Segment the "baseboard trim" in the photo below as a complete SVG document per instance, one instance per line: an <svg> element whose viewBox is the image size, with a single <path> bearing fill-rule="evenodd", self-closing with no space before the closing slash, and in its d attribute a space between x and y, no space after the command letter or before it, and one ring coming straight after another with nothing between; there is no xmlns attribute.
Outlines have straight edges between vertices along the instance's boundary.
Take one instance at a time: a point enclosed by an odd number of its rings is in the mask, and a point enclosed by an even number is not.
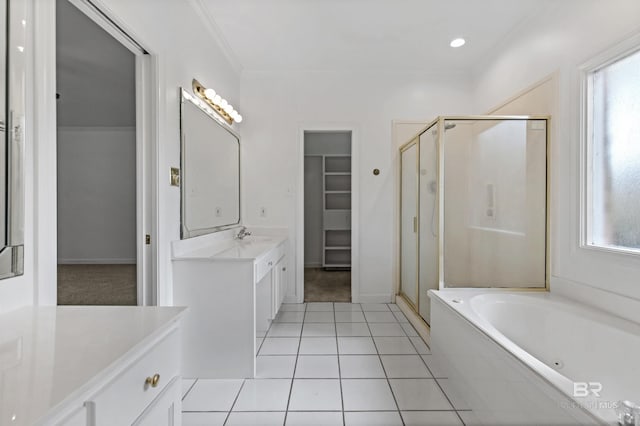
<svg viewBox="0 0 640 426"><path fill-rule="evenodd" d="M393 295L388 294L358 294L358 300L354 300L353 303L393 303Z"/></svg>
<svg viewBox="0 0 640 426"><path fill-rule="evenodd" d="M129 258L101 258L97 259L58 259L57 263L62 265L79 264L137 264L137 261L134 257L133 259Z"/></svg>

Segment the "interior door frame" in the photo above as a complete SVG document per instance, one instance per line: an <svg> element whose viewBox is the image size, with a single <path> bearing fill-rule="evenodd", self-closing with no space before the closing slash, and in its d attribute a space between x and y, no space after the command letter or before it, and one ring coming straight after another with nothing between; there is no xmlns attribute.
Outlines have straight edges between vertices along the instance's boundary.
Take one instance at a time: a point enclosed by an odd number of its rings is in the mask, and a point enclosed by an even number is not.
<svg viewBox="0 0 640 426"><path fill-rule="evenodd" d="M360 303L360 274L359 251L359 155L359 129L355 124L335 123L301 123L298 130L298 183L296 215L296 268L295 272L296 282L294 303L304 303L304 297L304 140L305 132L342 132L351 134L351 297L352 303Z"/></svg>
<svg viewBox="0 0 640 426"><path fill-rule="evenodd" d="M77 8L135 55L136 143L136 226L137 302L139 306L157 305L157 281L158 253L157 247L158 235L158 143L158 95L157 91L158 57L153 54L127 30L123 23L118 21L99 0L68 0ZM54 194L54 199L50 201L55 212L57 201ZM145 243L147 234L150 238L150 244ZM54 10L54 35L55 33L55 8ZM57 164L53 171L57 176ZM57 277L53 280L57 286ZM57 249L53 255L57 257Z"/></svg>

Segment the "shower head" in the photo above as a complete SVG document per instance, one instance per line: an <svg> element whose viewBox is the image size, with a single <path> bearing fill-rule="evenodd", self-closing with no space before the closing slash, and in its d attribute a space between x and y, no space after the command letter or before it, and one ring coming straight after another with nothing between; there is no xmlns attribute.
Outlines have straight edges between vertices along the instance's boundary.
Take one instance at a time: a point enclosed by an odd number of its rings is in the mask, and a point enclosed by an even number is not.
<svg viewBox="0 0 640 426"><path fill-rule="evenodd" d="M458 125L454 123L445 123L444 128L445 132L454 128ZM437 135L438 131L435 127L432 131L432 135L434 136Z"/></svg>

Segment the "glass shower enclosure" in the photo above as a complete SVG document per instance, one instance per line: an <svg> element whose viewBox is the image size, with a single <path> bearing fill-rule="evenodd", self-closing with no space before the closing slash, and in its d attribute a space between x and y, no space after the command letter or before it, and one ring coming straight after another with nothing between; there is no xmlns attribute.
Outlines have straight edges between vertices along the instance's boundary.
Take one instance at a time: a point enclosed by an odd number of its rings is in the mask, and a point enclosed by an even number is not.
<svg viewBox="0 0 640 426"><path fill-rule="evenodd" d="M399 294L426 322L430 323L430 305L428 295L429 289L471 288L548 289L548 246L547 242L548 216L547 190L548 182L548 116L447 116L436 119L400 148L401 169L400 178L400 278Z"/></svg>

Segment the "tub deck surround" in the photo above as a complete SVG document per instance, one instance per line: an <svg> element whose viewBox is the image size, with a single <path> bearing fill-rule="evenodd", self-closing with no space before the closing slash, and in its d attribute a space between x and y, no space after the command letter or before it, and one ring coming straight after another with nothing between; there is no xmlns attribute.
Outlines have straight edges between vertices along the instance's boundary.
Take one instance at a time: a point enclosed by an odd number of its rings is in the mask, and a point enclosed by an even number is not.
<svg viewBox="0 0 640 426"><path fill-rule="evenodd" d="M66 307L26 307L0 315L0 380L3 385L0 389L0 425L20 425L47 424L65 411L72 404L77 402L80 407L101 384L109 382L119 375L123 365L129 362L144 348L163 336L170 328L174 328L186 309L177 307Z"/></svg>
<svg viewBox="0 0 640 426"><path fill-rule="evenodd" d="M432 329L432 349L435 357L447 371L457 390L464 393L473 410L482 418L497 424L507 424L516 413L540 424L617 424L615 405L621 400L640 401L640 371L636 366L640 353L640 325L548 292L514 292L475 290L430 291L433 306L437 312ZM503 395L508 393L512 407L510 411L507 400L492 399L489 395ZM479 367L485 361L481 371L473 373L473 366ZM483 385L496 387L500 388L487 392ZM473 356L464 353L473 344ZM516 398L518 394L527 395L527 400ZM496 377L488 379L492 372Z"/></svg>
<svg viewBox="0 0 640 426"><path fill-rule="evenodd" d="M255 339L266 332L279 310L287 290L287 261L288 241L286 229L248 228L252 234L241 240L235 238L240 227L221 232L179 241L172 242L174 286L173 293L175 305L191 307L184 320L183 344L184 350L182 373L186 377L213 378L252 378L255 374Z"/></svg>

